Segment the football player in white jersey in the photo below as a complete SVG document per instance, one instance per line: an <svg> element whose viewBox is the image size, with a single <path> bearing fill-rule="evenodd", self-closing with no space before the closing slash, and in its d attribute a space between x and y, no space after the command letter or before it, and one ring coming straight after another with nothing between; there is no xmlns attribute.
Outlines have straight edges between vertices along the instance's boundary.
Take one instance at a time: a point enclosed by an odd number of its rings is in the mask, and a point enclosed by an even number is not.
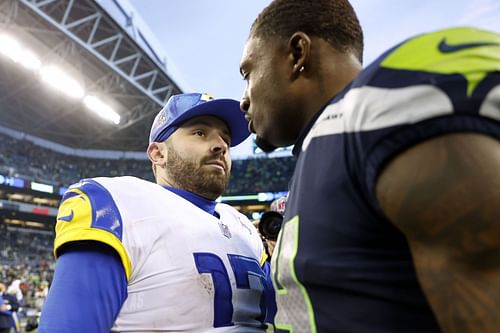
<svg viewBox="0 0 500 333"><path fill-rule="evenodd" d="M151 130L147 152L152 164L157 184L133 177L122 177L85 179L71 186L65 194L58 212L54 250L57 260L54 279L42 312L38 333L80 332L264 332L275 311L274 297L263 245L257 231L247 218L230 206L216 202L228 183L231 167L229 148L243 142L249 135L247 123L239 109L237 100L215 99L206 94L191 93L172 96L155 119Z"/></svg>

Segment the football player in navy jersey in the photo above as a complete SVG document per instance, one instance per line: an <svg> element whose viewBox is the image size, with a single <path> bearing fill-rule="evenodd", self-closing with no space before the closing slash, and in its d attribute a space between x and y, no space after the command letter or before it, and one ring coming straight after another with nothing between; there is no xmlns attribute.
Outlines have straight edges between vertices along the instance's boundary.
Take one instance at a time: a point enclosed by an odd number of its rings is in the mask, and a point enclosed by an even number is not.
<svg viewBox="0 0 500 333"><path fill-rule="evenodd" d="M247 123L239 109L238 100L216 99L207 94L189 93L172 96L155 118L150 134L147 153L152 163L156 184L131 176L85 179L71 186L63 197L58 213L54 249L57 260L54 279L42 311L38 333L174 332L227 332L264 333L275 312L274 294L269 276L269 264L258 232L247 218L230 206L216 201L228 183L231 167L229 148L240 143L249 136Z"/></svg>
<svg viewBox="0 0 500 333"><path fill-rule="evenodd" d="M275 320L279 332L498 332L500 328L499 306L500 272L500 141L500 36L495 33L469 28L453 28L420 35L409 39L387 51L362 71L363 36L356 14L347 0L275 0L254 20L242 57L240 71L247 84L240 103L260 146L266 150L294 144L294 153L298 158L290 189L284 221L272 259L273 280L277 296L278 312Z"/></svg>

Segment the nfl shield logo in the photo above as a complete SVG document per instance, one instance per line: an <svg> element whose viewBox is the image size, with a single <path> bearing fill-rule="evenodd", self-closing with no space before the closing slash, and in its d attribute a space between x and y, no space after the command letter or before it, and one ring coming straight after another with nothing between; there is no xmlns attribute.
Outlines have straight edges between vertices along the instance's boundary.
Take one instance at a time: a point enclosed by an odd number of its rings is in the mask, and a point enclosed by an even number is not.
<svg viewBox="0 0 500 333"><path fill-rule="evenodd" d="M231 232L230 231L228 226L222 223L219 223L219 226L222 233L226 238L231 238L232 236Z"/></svg>

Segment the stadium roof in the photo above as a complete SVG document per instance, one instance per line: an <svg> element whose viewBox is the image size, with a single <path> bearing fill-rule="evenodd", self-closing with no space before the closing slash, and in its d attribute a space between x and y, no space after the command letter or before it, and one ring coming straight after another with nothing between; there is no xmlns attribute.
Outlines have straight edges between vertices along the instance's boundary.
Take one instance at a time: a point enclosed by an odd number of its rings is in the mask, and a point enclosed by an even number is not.
<svg viewBox="0 0 500 333"><path fill-rule="evenodd" d="M0 125L74 148L134 151L145 151L149 129L155 114L172 94L180 94L181 90L167 74L164 62L153 50L139 29L126 29L134 26L132 17L121 9L124 22L120 22L97 2L89 0L5 0L0 2L0 38L16 41L20 45L34 54L40 63L36 69L23 67L20 60L12 56L12 47L2 51L0 42ZM42 69L55 66L80 85L84 92L68 96L72 91L70 82L66 83L59 77L54 84L64 84L61 91L54 90L44 79L44 73ZM120 115L120 121L117 125L100 117L89 107L91 98L99 100ZM113 0L119 11L119 1Z"/></svg>

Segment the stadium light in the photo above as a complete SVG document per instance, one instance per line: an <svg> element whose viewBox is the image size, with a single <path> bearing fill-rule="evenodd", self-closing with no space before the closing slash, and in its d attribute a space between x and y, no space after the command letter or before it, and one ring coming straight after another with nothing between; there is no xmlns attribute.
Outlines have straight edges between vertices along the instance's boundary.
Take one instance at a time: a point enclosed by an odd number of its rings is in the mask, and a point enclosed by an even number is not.
<svg viewBox="0 0 500 333"><path fill-rule="evenodd" d="M38 71L41 67L41 62L35 54L29 50L24 50L20 55L19 62L26 68L34 71Z"/></svg>
<svg viewBox="0 0 500 333"><path fill-rule="evenodd" d="M72 78L59 68L53 65L46 66L42 66L40 70L40 74L42 79L53 88L61 91L72 98L79 99L83 98L85 92L83 88L77 81Z"/></svg>
<svg viewBox="0 0 500 333"><path fill-rule="evenodd" d="M54 193L54 186L52 185L42 183L33 181L31 181L31 189L37 191L49 193Z"/></svg>
<svg viewBox="0 0 500 333"><path fill-rule="evenodd" d="M0 35L0 53L4 54L6 56L15 61L17 53L19 52L20 47L19 43L15 39L8 35L4 34Z"/></svg>
<svg viewBox="0 0 500 333"><path fill-rule="evenodd" d="M53 88L60 91L73 98L81 100L83 97L83 102L89 109L105 119L110 121L116 125L120 123L121 116L114 111L111 107L95 96L89 95L85 96L85 89L76 80L55 65L43 65L39 58L30 50L22 46L16 39L9 35L4 33L0 35L0 56L2 54L13 61L22 65L26 68L39 73L43 81Z"/></svg>
<svg viewBox="0 0 500 333"><path fill-rule="evenodd" d="M0 37L0 53L9 58L13 61L22 65L26 68L36 71L40 70L41 62L35 54L30 50L25 48L15 39L9 35L1 34Z"/></svg>
<svg viewBox="0 0 500 333"><path fill-rule="evenodd" d="M91 110L96 113L101 117L110 121L117 125L120 123L120 115L117 113L108 105L95 96L88 95L83 99L83 103Z"/></svg>
<svg viewBox="0 0 500 333"><path fill-rule="evenodd" d="M256 194L252 195L243 195L227 196L223 196L219 197L220 201L218 202L233 201L253 201L258 199L258 195Z"/></svg>

